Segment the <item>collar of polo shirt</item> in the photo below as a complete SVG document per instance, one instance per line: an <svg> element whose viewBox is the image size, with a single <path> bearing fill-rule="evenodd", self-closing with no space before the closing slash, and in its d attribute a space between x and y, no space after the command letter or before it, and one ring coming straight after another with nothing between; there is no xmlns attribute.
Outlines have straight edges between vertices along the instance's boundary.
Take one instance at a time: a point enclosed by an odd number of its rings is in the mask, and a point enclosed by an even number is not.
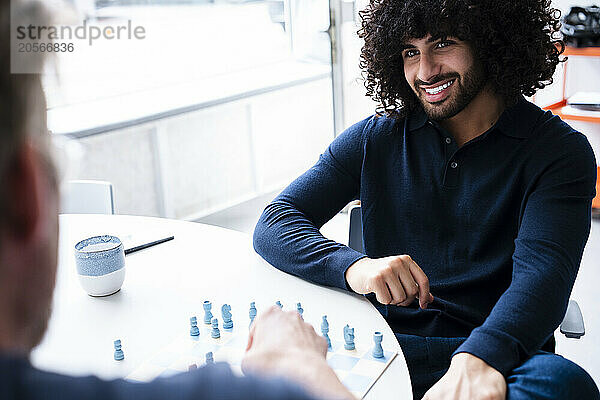
<svg viewBox="0 0 600 400"><path fill-rule="evenodd" d="M529 102L521 95L516 103L503 111L495 126L501 133L511 137L524 139L530 137L533 133L533 128L536 122L543 113L537 106ZM415 131L423 127L428 122L428 117L422 108L418 107L410 115L407 119L407 131Z"/></svg>

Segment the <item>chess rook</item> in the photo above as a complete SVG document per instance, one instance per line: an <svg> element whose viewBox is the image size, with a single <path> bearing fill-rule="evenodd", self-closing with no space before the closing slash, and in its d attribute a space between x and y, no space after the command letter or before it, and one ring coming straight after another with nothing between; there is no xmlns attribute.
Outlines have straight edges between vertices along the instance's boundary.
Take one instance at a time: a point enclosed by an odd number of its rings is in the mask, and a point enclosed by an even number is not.
<svg viewBox="0 0 600 400"><path fill-rule="evenodd" d="M373 336L374 346L372 352L373 357L378 358L383 358L384 354L382 346L382 338L383 336L381 332L375 332Z"/></svg>

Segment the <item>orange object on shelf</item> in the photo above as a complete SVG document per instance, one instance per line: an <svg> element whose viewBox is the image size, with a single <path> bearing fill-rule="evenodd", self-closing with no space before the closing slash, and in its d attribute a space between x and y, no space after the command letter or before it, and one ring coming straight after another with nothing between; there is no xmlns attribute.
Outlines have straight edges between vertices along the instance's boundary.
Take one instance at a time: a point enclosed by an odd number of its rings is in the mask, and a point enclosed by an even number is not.
<svg viewBox="0 0 600 400"><path fill-rule="evenodd" d="M599 209L600 209L600 167L597 167L597 171L596 190L596 195L594 199L592 201L592 208Z"/></svg>
<svg viewBox="0 0 600 400"><path fill-rule="evenodd" d="M563 100L545 107L543 108L546 110L552 111L553 114L558 115L561 119L582 121L585 122L600 123L600 111L584 112L580 114L574 113L569 111L577 111L567 106L567 102L564 98ZM594 113L598 115L590 115Z"/></svg>
<svg viewBox="0 0 600 400"><path fill-rule="evenodd" d="M565 51L561 55L568 56L583 56L600 57L600 47L587 47L579 48L568 46L566 46Z"/></svg>
<svg viewBox="0 0 600 400"><path fill-rule="evenodd" d="M543 108L546 110L550 110L554 114L565 120L572 120L595 123L600 123L600 112L596 112L598 114L593 116L594 112L583 112L579 113L577 110L567 106L567 102L565 97L567 66L566 62L563 71L562 94L562 100L558 102L545 107ZM562 55L567 56L575 56L600 57L600 47L587 47L579 48L568 46L566 46ZM596 196L592 202L593 215L599 211L600 211L600 167L597 167Z"/></svg>

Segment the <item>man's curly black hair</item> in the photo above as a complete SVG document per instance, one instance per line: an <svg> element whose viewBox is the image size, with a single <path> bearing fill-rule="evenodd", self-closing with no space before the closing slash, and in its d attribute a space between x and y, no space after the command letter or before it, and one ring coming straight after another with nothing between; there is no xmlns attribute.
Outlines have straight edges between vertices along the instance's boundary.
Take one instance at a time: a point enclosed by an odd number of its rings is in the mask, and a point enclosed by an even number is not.
<svg viewBox="0 0 600 400"><path fill-rule="evenodd" d="M402 49L407 40L423 38L429 33L434 38L456 37L469 43L474 51L476 59L481 62L487 80L495 91L502 96L507 104L511 104L522 94L528 96L552 83L552 77L564 48L564 43L558 37L560 12L551 7L551 0L371 0L365 10L359 12L363 24L357 35L366 41L360 54L360 64L365 80L366 94L378 102L377 113L400 117L404 116L418 104L418 99L406 81L403 68Z"/></svg>

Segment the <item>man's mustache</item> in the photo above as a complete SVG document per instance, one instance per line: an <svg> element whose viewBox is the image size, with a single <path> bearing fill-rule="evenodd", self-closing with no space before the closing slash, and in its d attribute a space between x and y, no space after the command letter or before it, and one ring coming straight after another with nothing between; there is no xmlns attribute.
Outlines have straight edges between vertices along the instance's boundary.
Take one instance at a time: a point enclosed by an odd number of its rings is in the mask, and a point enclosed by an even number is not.
<svg viewBox="0 0 600 400"><path fill-rule="evenodd" d="M442 81L455 78L459 78L459 74L441 74L433 77L430 81L426 82L419 79L416 79L414 83L415 83L415 87L424 86L430 86Z"/></svg>

